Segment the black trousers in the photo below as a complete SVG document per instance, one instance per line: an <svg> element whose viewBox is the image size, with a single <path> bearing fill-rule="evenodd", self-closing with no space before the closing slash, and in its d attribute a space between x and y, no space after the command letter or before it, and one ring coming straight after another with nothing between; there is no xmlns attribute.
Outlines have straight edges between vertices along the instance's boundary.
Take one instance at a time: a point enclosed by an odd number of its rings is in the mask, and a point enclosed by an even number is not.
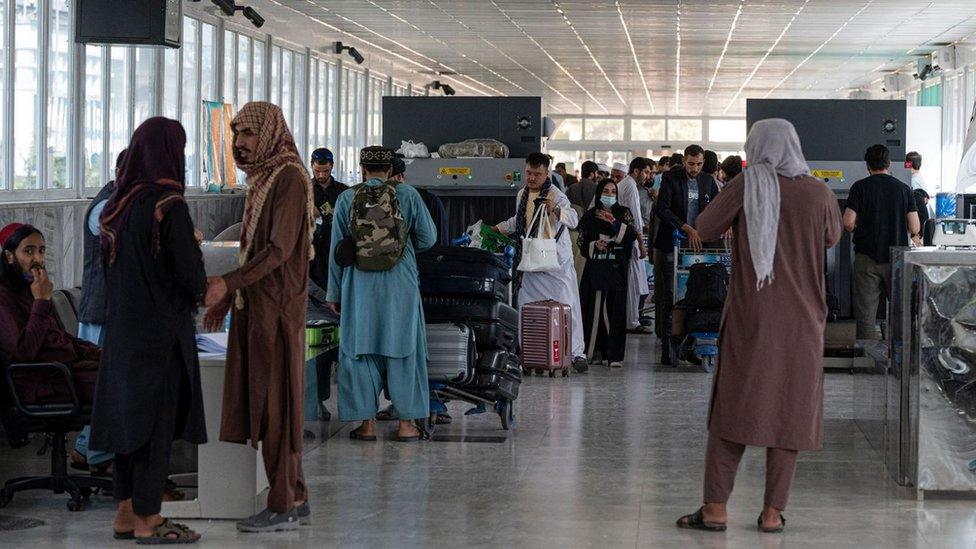
<svg viewBox="0 0 976 549"><path fill-rule="evenodd" d="M331 397L331 384L333 368L338 359L338 348L320 355L315 359L315 365L316 369L318 398L320 402L328 401Z"/></svg>
<svg viewBox="0 0 976 549"><path fill-rule="evenodd" d="M654 292L655 314L655 334L662 341L669 341L671 333L671 312L673 305L673 278L674 262L673 253L654 250L654 260L655 282Z"/></svg>
<svg viewBox="0 0 976 549"><path fill-rule="evenodd" d="M148 441L136 450L127 454L116 453L113 469L113 494L116 501L132 499L133 508L136 515L145 517L159 514L168 477L173 442L178 431L182 430L179 411L188 409L189 387L178 352L174 350L174 357L170 364L175 364L174 379L168 384L167 393L162 400L163 404L155 413L155 420Z"/></svg>

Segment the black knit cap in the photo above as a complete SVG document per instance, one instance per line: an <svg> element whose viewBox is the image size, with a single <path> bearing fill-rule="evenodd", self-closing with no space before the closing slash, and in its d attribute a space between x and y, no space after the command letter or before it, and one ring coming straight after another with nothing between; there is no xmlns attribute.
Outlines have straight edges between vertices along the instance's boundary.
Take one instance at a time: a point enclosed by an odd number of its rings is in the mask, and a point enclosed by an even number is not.
<svg viewBox="0 0 976 549"><path fill-rule="evenodd" d="M389 167L394 163L395 153L392 149L379 146L371 146L361 149L360 154L360 164L370 167Z"/></svg>

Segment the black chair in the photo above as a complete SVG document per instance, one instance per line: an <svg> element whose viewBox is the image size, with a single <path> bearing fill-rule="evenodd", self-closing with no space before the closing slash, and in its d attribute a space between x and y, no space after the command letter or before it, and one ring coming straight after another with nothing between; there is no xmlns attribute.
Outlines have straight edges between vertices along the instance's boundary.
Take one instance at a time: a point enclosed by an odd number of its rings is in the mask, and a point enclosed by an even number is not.
<svg viewBox="0 0 976 549"><path fill-rule="evenodd" d="M6 431L13 445L17 444L19 434L42 433L46 438L45 449L51 449L51 475L14 478L6 482L0 492L0 508L5 507L17 492L37 489L69 494L68 511L80 511L95 490L111 491L111 479L80 475L69 475L67 469L67 434L80 430L90 422L91 408L80 401L71 372L67 366L57 363L36 363L32 364L11 364L7 366L0 384L0 392L7 394L0 396L0 411ZM64 395L56 401L37 404L30 404L18 388L17 380L38 379L59 385ZM74 308L56 307L61 325L76 326L77 320ZM56 301L71 303L70 292L62 291Z"/></svg>

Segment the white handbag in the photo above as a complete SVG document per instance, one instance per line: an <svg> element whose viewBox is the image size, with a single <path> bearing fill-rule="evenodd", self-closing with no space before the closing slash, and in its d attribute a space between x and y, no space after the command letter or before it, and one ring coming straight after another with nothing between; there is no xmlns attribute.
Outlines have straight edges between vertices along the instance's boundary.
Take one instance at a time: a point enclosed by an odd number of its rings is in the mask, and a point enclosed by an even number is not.
<svg viewBox="0 0 976 549"><path fill-rule="evenodd" d="M537 208L529 229L530 233L524 237L522 243L522 253L521 260L517 269L522 272L550 272L558 270L560 266L558 254L558 246L556 238L545 238L545 234L552 234L552 229L546 205L541 203ZM534 235L530 232L533 226L537 227Z"/></svg>

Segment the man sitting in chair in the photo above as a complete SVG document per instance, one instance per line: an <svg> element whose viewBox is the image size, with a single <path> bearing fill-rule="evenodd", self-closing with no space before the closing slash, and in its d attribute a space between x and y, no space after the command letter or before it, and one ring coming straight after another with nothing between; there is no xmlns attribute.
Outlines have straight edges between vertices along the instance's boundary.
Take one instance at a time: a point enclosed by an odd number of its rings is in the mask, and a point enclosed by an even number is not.
<svg viewBox="0 0 976 549"><path fill-rule="evenodd" d="M0 368L19 363L55 362L65 364L71 370L77 395L82 403L90 404L93 398L101 352L99 347L68 334L60 325L55 316L52 301L53 287L45 267L45 240L41 232L33 226L15 223L0 229L0 347ZM70 398L67 387L63 384L41 379L24 379L17 382L17 392L26 403L62 402Z"/></svg>

